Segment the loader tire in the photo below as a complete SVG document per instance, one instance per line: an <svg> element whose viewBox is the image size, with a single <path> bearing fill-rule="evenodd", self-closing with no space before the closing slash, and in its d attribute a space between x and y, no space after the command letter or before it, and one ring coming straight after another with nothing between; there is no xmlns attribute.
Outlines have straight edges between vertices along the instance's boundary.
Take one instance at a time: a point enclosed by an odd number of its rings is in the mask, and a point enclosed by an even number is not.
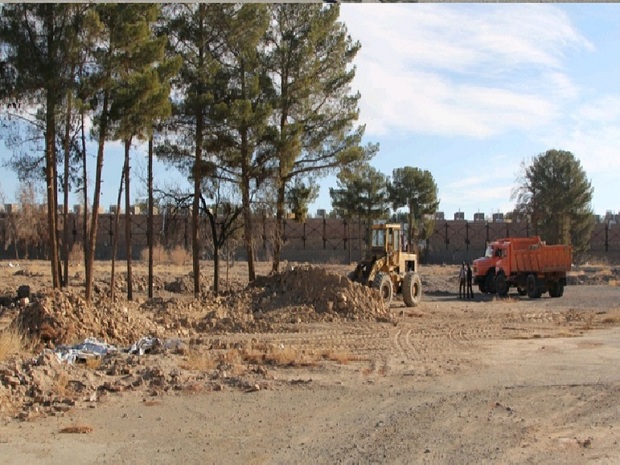
<svg viewBox="0 0 620 465"><path fill-rule="evenodd" d="M422 285L421 280L418 274L414 272L407 272L403 280L402 287L403 300L407 307L414 307L418 305L422 298Z"/></svg>
<svg viewBox="0 0 620 465"><path fill-rule="evenodd" d="M375 277L373 283L372 288L377 289L380 295L383 302L388 306L390 305L393 297L393 287L392 282L388 273L383 272L379 272Z"/></svg>

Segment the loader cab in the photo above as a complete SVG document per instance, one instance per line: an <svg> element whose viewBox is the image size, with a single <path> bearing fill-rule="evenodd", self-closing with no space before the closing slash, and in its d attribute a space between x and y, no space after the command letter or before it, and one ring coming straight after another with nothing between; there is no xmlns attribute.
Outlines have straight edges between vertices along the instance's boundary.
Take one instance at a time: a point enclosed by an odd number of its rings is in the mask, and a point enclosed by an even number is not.
<svg viewBox="0 0 620 465"><path fill-rule="evenodd" d="M400 244L401 240L400 235L400 225L378 224L372 226L371 235L371 247L373 255L384 255L385 253L398 252L400 251Z"/></svg>

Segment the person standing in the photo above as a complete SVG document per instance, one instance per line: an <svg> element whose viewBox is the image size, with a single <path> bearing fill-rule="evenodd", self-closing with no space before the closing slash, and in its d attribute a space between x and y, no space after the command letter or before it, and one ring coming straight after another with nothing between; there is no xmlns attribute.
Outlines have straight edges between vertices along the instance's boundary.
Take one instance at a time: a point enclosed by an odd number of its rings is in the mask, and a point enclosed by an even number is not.
<svg viewBox="0 0 620 465"><path fill-rule="evenodd" d="M462 262L462 265L459 274L459 298L463 298L465 297L466 287L466 275L465 262Z"/></svg>
<svg viewBox="0 0 620 465"><path fill-rule="evenodd" d="M467 263L466 277L467 285L467 292L466 290L467 298L473 299L474 297L473 289L472 284L473 274L472 269L469 263Z"/></svg>

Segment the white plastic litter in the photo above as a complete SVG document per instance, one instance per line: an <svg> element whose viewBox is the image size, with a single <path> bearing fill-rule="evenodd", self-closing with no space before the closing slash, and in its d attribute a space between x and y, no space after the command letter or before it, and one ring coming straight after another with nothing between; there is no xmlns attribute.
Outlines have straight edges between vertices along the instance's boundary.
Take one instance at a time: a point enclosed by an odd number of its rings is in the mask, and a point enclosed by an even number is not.
<svg viewBox="0 0 620 465"><path fill-rule="evenodd" d="M148 352L154 347L161 344L161 342L158 338L150 336L146 336L148 337L143 337L135 343L128 349L128 353L133 354L143 355Z"/></svg>
<svg viewBox="0 0 620 465"><path fill-rule="evenodd" d="M73 364L77 361L84 361L87 359L95 357L102 357L110 353L117 352L117 348L114 346L106 343L95 338L86 338L83 342L72 346L58 346L54 351L55 354L59 361L62 361Z"/></svg>

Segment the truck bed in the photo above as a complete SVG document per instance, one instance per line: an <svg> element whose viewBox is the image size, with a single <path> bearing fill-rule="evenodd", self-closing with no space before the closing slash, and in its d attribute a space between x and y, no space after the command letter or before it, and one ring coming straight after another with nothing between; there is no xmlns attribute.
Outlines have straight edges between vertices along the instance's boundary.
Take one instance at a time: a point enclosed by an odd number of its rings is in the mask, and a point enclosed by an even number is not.
<svg viewBox="0 0 620 465"><path fill-rule="evenodd" d="M514 248L514 260L512 268L512 272L535 272L539 273L568 272L571 268L571 259L570 246L560 245L547 246L547 245L536 244L525 248Z"/></svg>

